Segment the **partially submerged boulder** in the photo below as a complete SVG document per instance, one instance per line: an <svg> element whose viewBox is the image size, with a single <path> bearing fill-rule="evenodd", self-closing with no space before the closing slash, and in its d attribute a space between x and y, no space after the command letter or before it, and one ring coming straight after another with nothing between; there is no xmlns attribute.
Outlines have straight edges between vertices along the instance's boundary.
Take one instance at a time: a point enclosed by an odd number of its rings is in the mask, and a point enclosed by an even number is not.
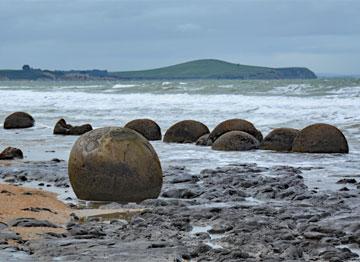
<svg viewBox="0 0 360 262"><path fill-rule="evenodd" d="M209 130L207 126L200 122L192 120L185 120L177 123L170 127L165 133L163 141L169 143L194 143L202 136L209 133Z"/></svg>
<svg viewBox="0 0 360 262"><path fill-rule="evenodd" d="M293 141L300 131L296 129L290 128L277 128L273 130L265 137L260 146L260 149L267 150L272 150L276 151L285 152L291 151L293 145Z"/></svg>
<svg viewBox="0 0 360 262"><path fill-rule="evenodd" d="M328 124L324 124L320 123L311 125L301 130L294 140L292 150L293 152L310 153L348 153L349 151L347 140L343 134L339 129L334 126Z"/></svg>
<svg viewBox="0 0 360 262"><path fill-rule="evenodd" d="M115 127L106 127L93 130L81 136L75 143L71 151L68 166L69 176L71 184L77 197L84 200L103 201L115 201L124 203L131 202L140 202L146 199L158 197L162 186L162 171L159 159L155 151L147 139L131 129Z"/></svg>
<svg viewBox="0 0 360 262"><path fill-rule="evenodd" d="M0 160L10 160L18 158L18 159L22 159L23 157L23 153L20 149L11 147L8 147L0 153Z"/></svg>
<svg viewBox="0 0 360 262"><path fill-rule="evenodd" d="M6 117L3 125L5 129L16 129L33 127L35 122L34 118L29 114L24 112L15 112Z"/></svg>
<svg viewBox="0 0 360 262"><path fill-rule="evenodd" d="M209 136L209 141L210 139L212 143L216 141L220 136L228 132L233 131L242 131L247 133L253 136L260 142L262 141L263 137L260 131L256 129L254 125L250 122L246 120L240 119L230 119L222 122L216 126Z"/></svg>
<svg viewBox="0 0 360 262"><path fill-rule="evenodd" d="M202 136L196 141L196 145L201 146L211 146L211 140L209 140L209 134L206 134Z"/></svg>
<svg viewBox="0 0 360 262"><path fill-rule="evenodd" d="M249 134L245 132L241 131L231 131L224 134L217 139L216 140L212 145L212 149L216 150L227 151L245 151L254 149L258 149L260 144L258 140L256 138Z"/></svg>
<svg viewBox="0 0 360 262"><path fill-rule="evenodd" d="M151 141L157 140L161 140L161 130L158 124L154 121L150 119L136 119L129 122L124 126L133 130L134 130L142 135L147 139Z"/></svg>
<svg viewBox="0 0 360 262"><path fill-rule="evenodd" d="M53 131L54 134L65 135L81 135L93 130L92 126L90 124L86 124L79 126L73 126L69 124L68 125L64 119L60 119L56 124Z"/></svg>

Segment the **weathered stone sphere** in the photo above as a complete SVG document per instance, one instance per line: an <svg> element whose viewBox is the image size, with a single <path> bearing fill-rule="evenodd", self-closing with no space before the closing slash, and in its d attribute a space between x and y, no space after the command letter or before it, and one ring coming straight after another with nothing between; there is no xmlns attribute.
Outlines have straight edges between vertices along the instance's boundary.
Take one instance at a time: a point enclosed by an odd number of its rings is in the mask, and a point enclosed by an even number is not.
<svg viewBox="0 0 360 262"><path fill-rule="evenodd" d="M124 126L133 130L134 130L142 135L147 139L151 141L156 140L161 140L161 130L158 124L154 121L150 119L137 119L129 122Z"/></svg>
<svg viewBox="0 0 360 262"><path fill-rule="evenodd" d="M207 139L209 138L209 134L206 134L202 136L196 141L196 145L201 146L211 146L211 140Z"/></svg>
<svg viewBox="0 0 360 262"><path fill-rule="evenodd" d="M15 112L6 117L6 118L4 122L4 127L5 129L9 129L26 128L33 127L35 122L34 118L29 114L24 112Z"/></svg>
<svg viewBox="0 0 360 262"><path fill-rule="evenodd" d="M290 128L277 128L273 130L263 139L263 140L260 146L260 149L267 150L271 150L283 152L287 152L292 150L293 142L295 138L298 134L300 131L296 129Z"/></svg>
<svg viewBox="0 0 360 262"><path fill-rule="evenodd" d="M326 124L313 124L301 130L294 140L292 150L293 152L310 153L348 153L349 151L347 140L343 134L339 129L334 126Z"/></svg>
<svg viewBox="0 0 360 262"><path fill-rule="evenodd" d="M78 126L73 126L69 124L68 125L64 119L60 119L56 124L53 131L53 134L60 135L81 135L93 130L92 126L90 124L86 124Z"/></svg>
<svg viewBox="0 0 360 262"><path fill-rule="evenodd" d="M230 131L242 131L247 133L253 136L260 142L262 141L263 137L260 131L256 129L254 125L250 122L246 120L240 119L230 119L224 121L217 125L211 133L210 132L209 138L212 142L216 141L220 136Z"/></svg>
<svg viewBox="0 0 360 262"><path fill-rule="evenodd" d="M231 131L224 134L217 139L212 145L212 149L216 150L227 151L245 151L259 148L259 142L256 138L249 134L245 132L241 131Z"/></svg>
<svg viewBox="0 0 360 262"><path fill-rule="evenodd" d="M200 122L192 120L185 120L177 123L170 127L166 132L164 136L164 142L171 143L194 143L202 136L209 133L209 130L207 126Z"/></svg>
<svg viewBox="0 0 360 262"><path fill-rule="evenodd" d="M139 202L146 199L153 198L157 198L161 190L162 182L162 171L159 159L151 144L142 136L136 132L127 128L113 127L106 127L93 130L81 136L75 143L71 151L68 165L68 169L70 181L76 195L80 199L98 201L113 201L125 203L130 202Z"/></svg>

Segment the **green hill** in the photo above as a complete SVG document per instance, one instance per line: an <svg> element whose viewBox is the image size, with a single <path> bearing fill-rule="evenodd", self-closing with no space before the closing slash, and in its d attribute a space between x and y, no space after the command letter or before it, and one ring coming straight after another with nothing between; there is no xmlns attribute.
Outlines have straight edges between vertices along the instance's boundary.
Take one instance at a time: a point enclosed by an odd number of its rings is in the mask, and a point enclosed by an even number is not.
<svg viewBox="0 0 360 262"><path fill-rule="evenodd" d="M137 71L109 72L105 70L70 70L66 71L34 69L27 65L24 66L22 70L0 70L0 80L36 80L40 79L57 80L90 80L107 79L114 80L121 79L125 80L166 79L311 79L316 78L315 74L307 68L296 67L284 68L274 68L244 65L231 63L219 60L211 59L204 59L202 60L197 60L161 68L148 70Z"/></svg>
<svg viewBox="0 0 360 262"><path fill-rule="evenodd" d="M148 70L137 71L115 72L110 74L118 78L133 79L289 79L316 78L316 76L313 72L306 68L293 67L289 68L273 68L236 64L214 59L205 59L201 60L197 60L161 68Z"/></svg>

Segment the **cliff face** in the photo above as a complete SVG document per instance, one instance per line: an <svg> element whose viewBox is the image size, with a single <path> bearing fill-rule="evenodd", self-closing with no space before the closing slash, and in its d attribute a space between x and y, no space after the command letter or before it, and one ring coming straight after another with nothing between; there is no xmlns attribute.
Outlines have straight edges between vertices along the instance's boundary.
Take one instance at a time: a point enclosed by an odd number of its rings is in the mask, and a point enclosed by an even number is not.
<svg viewBox="0 0 360 262"><path fill-rule="evenodd" d="M188 62L166 67L148 70L136 71L114 72L109 72L105 70L85 70L55 71L26 68L22 70L0 70L0 79L17 80L35 80L39 79L60 80L75 80L128 79L130 80L135 79L139 80L144 79L313 79L317 77L312 71L306 68L297 67L283 68L275 68L252 66L230 63L224 61L212 59L202 59Z"/></svg>

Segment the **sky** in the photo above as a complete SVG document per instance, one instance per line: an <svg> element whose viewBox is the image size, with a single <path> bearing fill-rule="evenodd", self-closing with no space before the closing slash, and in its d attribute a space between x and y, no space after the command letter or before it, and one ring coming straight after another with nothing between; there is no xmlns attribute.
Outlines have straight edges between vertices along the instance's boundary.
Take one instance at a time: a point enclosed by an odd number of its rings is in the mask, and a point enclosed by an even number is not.
<svg viewBox="0 0 360 262"><path fill-rule="evenodd" d="M28 64L35 68L50 69L106 69L112 71L134 70L154 68L202 58L214 58L236 63L276 67L297 66L305 66L318 73L326 73L352 75L360 75L360 0L300 0L174 0L101 0L50 0L46 1L0 0L0 68L21 68L23 64Z"/></svg>

